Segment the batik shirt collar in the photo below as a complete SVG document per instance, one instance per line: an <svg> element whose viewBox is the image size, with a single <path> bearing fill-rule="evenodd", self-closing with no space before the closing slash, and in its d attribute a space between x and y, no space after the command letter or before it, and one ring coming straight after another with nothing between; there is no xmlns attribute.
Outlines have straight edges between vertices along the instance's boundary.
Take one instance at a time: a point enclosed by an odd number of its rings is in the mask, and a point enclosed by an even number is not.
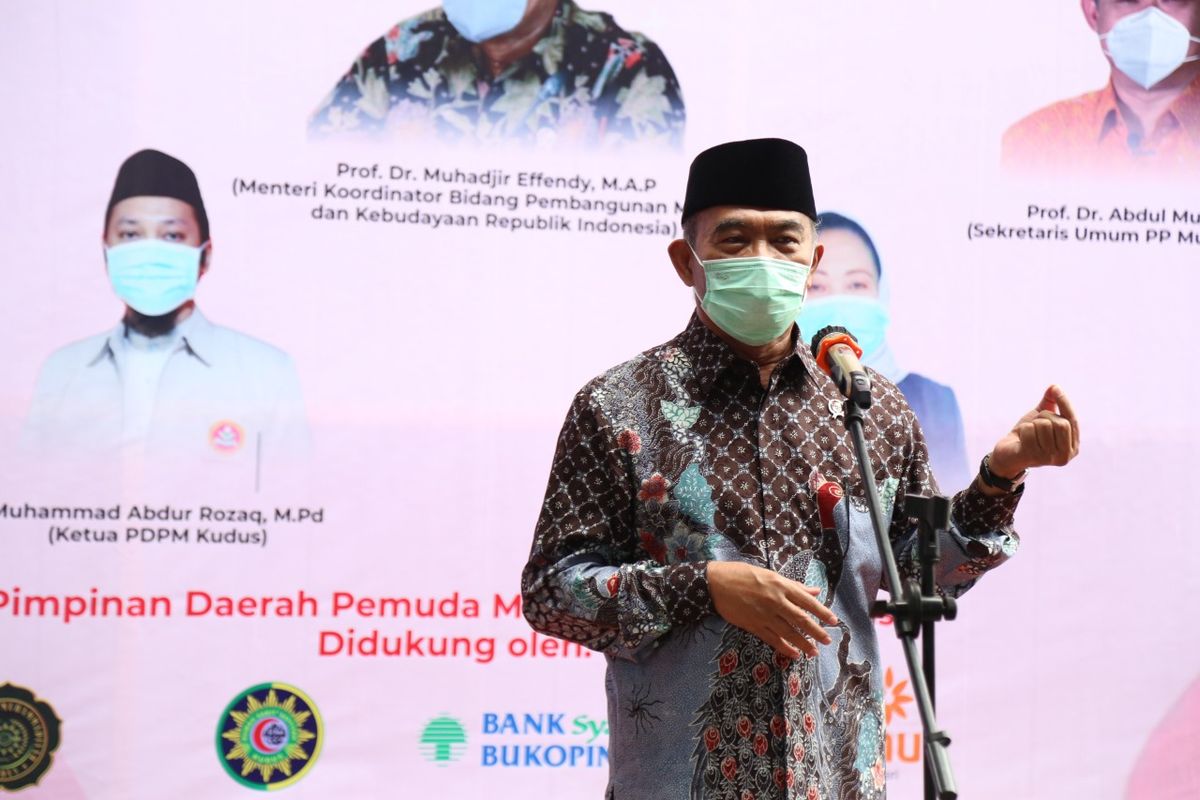
<svg viewBox="0 0 1200 800"><path fill-rule="evenodd" d="M702 321L694 312L686 328L673 342L687 357L693 368L689 389L698 400L703 400L723 376L739 381L758 377L757 365L737 355L732 348ZM799 369L809 375L815 374L818 369L814 358L802 340L798 326L792 326L792 351L776 368L776 373L783 374L788 370Z"/></svg>
<svg viewBox="0 0 1200 800"><path fill-rule="evenodd" d="M445 48L434 64L435 68L452 72L459 65L473 62L477 76L481 79L488 78L492 84L501 83L524 70L530 70L544 80L551 74L547 65L553 60L545 57L546 52L562 54L565 50L566 34L576 7L571 0L560 0L549 26L530 52L506 66L500 73L492 77L489 66L479 45L457 35L447 36ZM442 14L444 23L453 30L453 26Z"/></svg>

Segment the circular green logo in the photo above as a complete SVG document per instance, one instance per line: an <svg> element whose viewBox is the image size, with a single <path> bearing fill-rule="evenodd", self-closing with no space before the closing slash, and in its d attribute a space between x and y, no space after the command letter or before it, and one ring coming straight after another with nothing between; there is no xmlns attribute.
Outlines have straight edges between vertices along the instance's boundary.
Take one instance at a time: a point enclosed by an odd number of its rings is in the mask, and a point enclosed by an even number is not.
<svg viewBox="0 0 1200 800"><path fill-rule="evenodd" d="M457 719L447 716L440 716L430 721L423 729L420 741L425 759L436 763L443 764L458 760L464 753L467 740L465 728Z"/></svg>
<svg viewBox="0 0 1200 800"><path fill-rule="evenodd" d="M228 774L244 786L260 790L273 790L287 787L299 780L311 770L320 752L323 741L323 723L315 704L299 689L283 683L269 683L251 687L235 697L222 714L218 724L216 742L219 757Z"/></svg>

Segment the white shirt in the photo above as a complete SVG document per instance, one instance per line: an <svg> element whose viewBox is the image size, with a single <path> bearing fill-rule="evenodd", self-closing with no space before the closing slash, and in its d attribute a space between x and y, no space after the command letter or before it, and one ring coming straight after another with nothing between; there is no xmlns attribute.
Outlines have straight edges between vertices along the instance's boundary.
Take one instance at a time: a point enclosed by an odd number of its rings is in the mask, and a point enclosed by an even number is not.
<svg viewBox="0 0 1200 800"><path fill-rule="evenodd" d="M127 447L139 447L149 434L161 374L173 352L183 346L182 329L188 326L194 315L190 315L185 321L169 334L149 338L128 328L117 339L123 351L122 363L123 369L119 376L122 384L123 414L122 444Z"/></svg>
<svg viewBox="0 0 1200 800"><path fill-rule="evenodd" d="M152 354L145 346L146 338L128 334L123 322L110 331L62 347L49 357L41 370L25 429L25 443L44 458L108 460L139 444L147 462L159 462L165 469L206 475L217 473L236 477L236 485L257 488L265 461L284 463L307 452L308 434L299 382L291 357L279 349L251 337L213 324L195 310Z"/></svg>

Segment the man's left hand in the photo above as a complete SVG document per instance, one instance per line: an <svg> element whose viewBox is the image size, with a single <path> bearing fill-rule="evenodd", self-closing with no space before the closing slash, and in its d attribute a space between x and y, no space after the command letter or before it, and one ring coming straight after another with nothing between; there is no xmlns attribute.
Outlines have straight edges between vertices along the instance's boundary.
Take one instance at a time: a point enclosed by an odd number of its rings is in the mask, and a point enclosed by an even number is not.
<svg viewBox="0 0 1200 800"><path fill-rule="evenodd" d="M1028 469L1043 466L1064 466L1078 454L1080 441L1079 427L1074 410L1064 391L1058 385L1051 385L1035 408L1021 417L1011 431L996 444L991 453L989 467L992 473L1002 478L1012 479Z"/></svg>

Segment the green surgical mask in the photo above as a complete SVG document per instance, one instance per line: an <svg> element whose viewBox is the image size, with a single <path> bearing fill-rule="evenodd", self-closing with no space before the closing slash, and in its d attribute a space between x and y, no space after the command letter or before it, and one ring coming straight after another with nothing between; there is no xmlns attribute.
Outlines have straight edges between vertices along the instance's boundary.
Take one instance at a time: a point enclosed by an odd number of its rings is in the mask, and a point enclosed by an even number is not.
<svg viewBox="0 0 1200 800"><path fill-rule="evenodd" d="M714 323L735 339L750 345L764 345L784 334L796 320L804 301L811 267L797 262L766 257L750 257L703 260L692 249L692 254L702 266L705 274L706 290L702 298L697 294L701 308Z"/></svg>

